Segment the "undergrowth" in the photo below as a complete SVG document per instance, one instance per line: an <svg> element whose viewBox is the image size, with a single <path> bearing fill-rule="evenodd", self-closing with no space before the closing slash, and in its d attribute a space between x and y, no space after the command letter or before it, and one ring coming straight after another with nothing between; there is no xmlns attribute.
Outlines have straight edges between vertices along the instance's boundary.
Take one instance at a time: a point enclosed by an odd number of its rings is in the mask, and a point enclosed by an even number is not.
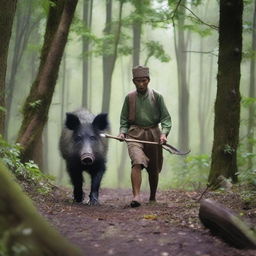
<svg viewBox="0 0 256 256"><path fill-rule="evenodd" d="M33 161L31 161L24 163L21 162L21 149L20 145L16 144L14 145L10 144L3 139L0 134L0 157L2 161L15 176L19 182L23 187L27 191L32 191L41 194L45 194L49 193L52 189L52 183L55 177L48 175L44 174Z"/></svg>
<svg viewBox="0 0 256 256"><path fill-rule="evenodd" d="M211 162L211 156L207 154L203 154L199 155L190 155L183 158L179 158L167 157L165 159L166 162L164 168L167 171L165 180L162 183L162 187L166 189L171 188L175 188L189 190L196 190L205 188L207 185ZM245 139L241 139L237 153L237 160L238 172L236 173L239 181L238 184L247 187L247 186L251 187L256 188L256 168L255 166L256 154L247 152L247 147L246 147L249 142ZM250 165L249 163L253 163Z"/></svg>

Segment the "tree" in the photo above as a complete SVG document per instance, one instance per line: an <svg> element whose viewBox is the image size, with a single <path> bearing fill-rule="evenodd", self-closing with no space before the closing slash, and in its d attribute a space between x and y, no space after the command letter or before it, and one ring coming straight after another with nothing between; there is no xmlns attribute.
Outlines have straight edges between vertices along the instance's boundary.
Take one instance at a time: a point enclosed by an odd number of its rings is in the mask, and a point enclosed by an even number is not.
<svg viewBox="0 0 256 256"><path fill-rule="evenodd" d="M134 17L132 26L133 32L133 66L136 66L140 64L140 49L141 43L142 25L142 16L144 7L142 1L138 1L134 0L132 2L135 8Z"/></svg>
<svg viewBox="0 0 256 256"><path fill-rule="evenodd" d="M35 148L41 137L43 128L47 120L49 108L51 103L54 90L58 74L59 67L67 40L70 25L72 21L75 10L77 4L77 0L66 0L60 1L54 0L56 1L51 1L46 28L44 43L41 54L41 60L37 76L31 88L30 93L27 98L23 110L23 120L18 135L17 142L20 143L23 148L22 153L22 160L26 161L30 159L36 159L36 152Z"/></svg>
<svg viewBox="0 0 256 256"><path fill-rule="evenodd" d="M89 55L88 57L90 43L88 38L85 36L83 36L83 41L82 46L83 54L83 85L82 102L82 106L86 108L90 107L89 106L89 83L88 85L89 77ZM83 20L86 30L90 31L91 29L92 18L93 0L84 0L83 5Z"/></svg>
<svg viewBox="0 0 256 256"><path fill-rule="evenodd" d="M111 91L111 87L112 77L118 53L118 46L120 38L121 33L122 19L122 15L124 0L120 0L119 11L119 15L117 25L115 31L112 24L112 0L106 0L106 20L105 27L104 31L105 39L103 43L103 95L102 112L109 112L110 104Z"/></svg>
<svg viewBox="0 0 256 256"><path fill-rule="evenodd" d="M1 230L0 239L5 238L3 244L1 242L1 248L6 250L6 255L16 255L15 250L22 250L22 255L59 255L72 256L81 255L77 248L76 248L63 238L58 232L51 228L49 224L38 214L31 201L24 194L18 184L14 182L14 177L10 175L10 171L0 162L0 198L1 202L0 213L0 228Z"/></svg>
<svg viewBox="0 0 256 256"><path fill-rule="evenodd" d="M254 98L256 97L255 86L255 70L256 64L255 66L256 54L256 0L254 3L253 26L252 39L252 57L250 63L250 79L249 92L249 96L250 98ZM248 132L247 131L249 140L248 147L248 151L249 153L253 153L253 148L254 142L253 144L255 121L255 102L249 106L249 113ZM248 164L248 168L251 169L253 168L252 158L249 158Z"/></svg>
<svg viewBox="0 0 256 256"><path fill-rule="evenodd" d="M1 36L0 51L0 134L4 134L5 126L5 113L4 109L6 104L5 103L5 94L6 88L5 83L6 77L7 61L8 51L11 34L14 17L15 13L17 0L0 0L0 32Z"/></svg>
<svg viewBox="0 0 256 256"><path fill-rule="evenodd" d="M38 25L42 17L35 9L35 4L31 1L22 1L18 2L15 21L15 29L13 46L11 60L9 76L8 81L8 86L6 89L6 107L7 111L6 122L6 127L8 127L10 117L11 113L11 107L13 102L15 91L15 87L18 71L20 67L22 62L22 58L27 47L30 36L33 31ZM6 135L5 133L6 139L8 136L8 129L6 129ZM33 13L37 13L34 16Z"/></svg>
<svg viewBox="0 0 256 256"><path fill-rule="evenodd" d="M213 64L212 66L213 55L211 54L207 56L208 60L210 57L210 63L209 67L205 65L205 57L204 48L207 43L204 39L210 34L210 30L205 30L199 29L200 41L200 46L199 69L199 78L198 111L198 121L200 133L199 134L199 153L203 155L206 151L206 145L208 145L207 136L206 137L207 131L207 118L209 115L210 103L212 83L212 74ZM205 4L204 9L202 12L205 19L209 11L209 0ZM207 74L210 77L207 80ZM206 73L206 69L210 71Z"/></svg>
<svg viewBox="0 0 256 256"><path fill-rule="evenodd" d="M179 98L178 105L179 119L178 142L180 149L187 149L189 144L189 93L187 79L187 53L186 55L187 42L185 36L186 35L184 30L185 20L185 10L184 6L186 6L186 1L187 0L183 1L183 6L179 6L180 0L177 6L177 10L179 11L177 19L177 27L173 22L174 28L174 38L176 58L177 62L178 82L178 100Z"/></svg>
<svg viewBox="0 0 256 256"><path fill-rule="evenodd" d="M239 136L240 108L240 101L241 97L239 88L240 84L240 67L242 52L242 24L243 2L242 0L236 0L232 1L226 0L220 0L220 7L219 34L219 51L218 64L217 87L217 94L215 104L214 137L212 152L211 170L208 178L210 186L214 186L217 185L217 178L221 175L227 178L231 178L233 182L237 182L237 151Z"/></svg>

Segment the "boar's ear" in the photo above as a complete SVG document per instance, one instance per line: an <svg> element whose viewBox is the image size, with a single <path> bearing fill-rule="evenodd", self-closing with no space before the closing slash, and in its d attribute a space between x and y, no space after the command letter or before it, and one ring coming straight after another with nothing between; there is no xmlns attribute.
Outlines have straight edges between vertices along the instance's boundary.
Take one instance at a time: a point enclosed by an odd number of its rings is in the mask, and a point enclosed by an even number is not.
<svg viewBox="0 0 256 256"><path fill-rule="evenodd" d="M80 120L79 119L75 114L71 113L66 113L66 120L65 124L68 129L73 130L77 129L80 124Z"/></svg>
<svg viewBox="0 0 256 256"><path fill-rule="evenodd" d="M99 130L104 130L108 128L109 124L107 116L109 114L105 113L100 113L102 114L98 114L94 119L92 123L93 127Z"/></svg>

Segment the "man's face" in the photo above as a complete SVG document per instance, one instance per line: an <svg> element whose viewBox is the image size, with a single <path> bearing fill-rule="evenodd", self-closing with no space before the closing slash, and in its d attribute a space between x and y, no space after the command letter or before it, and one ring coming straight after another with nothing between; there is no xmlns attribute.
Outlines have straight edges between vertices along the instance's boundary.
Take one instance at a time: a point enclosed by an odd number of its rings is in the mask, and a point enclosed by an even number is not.
<svg viewBox="0 0 256 256"><path fill-rule="evenodd" d="M145 77L141 77L143 78L134 78L133 81L136 87L138 93L145 94L147 90L149 81L150 81L149 78Z"/></svg>

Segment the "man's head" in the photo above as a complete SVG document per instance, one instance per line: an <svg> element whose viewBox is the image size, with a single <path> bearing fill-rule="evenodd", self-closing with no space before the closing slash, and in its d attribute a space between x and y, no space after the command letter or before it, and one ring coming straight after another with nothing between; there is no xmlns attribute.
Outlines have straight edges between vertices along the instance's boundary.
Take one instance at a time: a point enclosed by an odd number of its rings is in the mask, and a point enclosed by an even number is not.
<svg viewBox="0 0 256 256"><path fill-rule="evenodd" d="M139 66L137 66L132 69L133 74L133 81L136 87L138 93L144 94L147 90L148 86L148 84L150 81L149 72L149 68L147 67Z"/></svg>

